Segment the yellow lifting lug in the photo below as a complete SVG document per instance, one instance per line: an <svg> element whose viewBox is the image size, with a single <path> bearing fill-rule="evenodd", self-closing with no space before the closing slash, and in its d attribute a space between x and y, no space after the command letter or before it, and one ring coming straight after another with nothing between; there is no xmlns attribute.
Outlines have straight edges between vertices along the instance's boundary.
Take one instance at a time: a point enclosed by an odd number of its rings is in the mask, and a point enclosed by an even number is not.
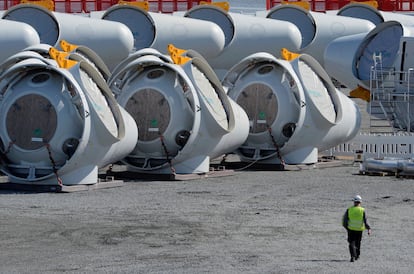
<svg viewBox="0 0 414 274"><path fill-rule="evenodd" d="M133 1L123 0L119 0L118 3L120 5L128 5L140 8L146 11L149 11L149 5L148 1Z"/></svg>
<svg viewBox="0 0 414 274"><path fill-rule="evenodd" d="M284 5L285 5L289 4L298 6L303 8L307 10L310 10L310 6L309 2L305 1L291 1L293 2L286 1L282 1L281 4Z"/></svg>
<svg viewBox="0 0 414 274"><path fill-rule="evenodd" d="M32 4L41 6L49 10L50 11L54 11L55 7L54 2L53 0L21 0L20 3L21 4Z"/></svg>
<svg viewBox="0 0 414 274"><path fill-rule="evenodd" d="M363 100L367 102L370 102L370 91L360 86L358 86L358 87L350 92L350 97L353 98L358 98Z"/></svg>
<svg viewBox="0 0 414 274"><path fill-rule="evenodd" d="M175 64L182 65L186 63L191 60L191 58L183 55L188 51L186 50L180 49L175 47L173 44L169 44L167 48L168 51L172 59Z"/></svg>
<svg viewBox="0 0 414 274"><path fill-rule="evenodd" d="M179 55L175 53L174 52L171 56L172 59L175 64L179 65L183 65L187 63L187 62L191 60L191 58L186 56Z"/></svg>
<svg viewBox="0 0 414 274"><path fill-rule="evenodd" d="M226 11L227 12L229 11L230 7L229 3L225 1L221 2L214 2L200 1L200 5L210 5L218 7Z"/></svg>
<svg viewBox="0 0 414 274"><path fill-rule="evenodd" d="M363 4L373 7L373 8L378 9L378 2L374 0L372 1L350 1L351 5L353 3Z"/></svg>
<svg viewBox="0 0 414 274"><path fill-rule="evenodd" d="M282 48L281 51L281 56L284 60L291 61L295 59L300 56L300 54L291 52L285 48Z"/></svg>
<svg viewBox="0 0 414 274"><path fill-rule="evenodd" d="M61 69L62 68L68 69L70 68L78 63L77 61L67 59L67 57L69 54L70 53L62 52L58 51L56 48L52 47L49 50L49 54L51 58L55 60Z"/></svg>
<svg viewBox="0 0 414 274"><path fill-rule="evenodd" d="M61 40L60 42L60 46L64 52L71 52L75 50L78 46L73 44L71 44L65 40Z"/></svg>
<svg viewBox="0 0 414 274"><path fill-rule="evenodd" d="M177 48L172 44L168 44L167 49L170 55L170 56L174 53L178 54L176 55L181 55L185 53L188 50L185 50Z"/></svg>
<svg viewBox="0 0 414 274"><path fill-rule="evenodd" d="M57 55L58 57L59 52L56 48L52 47L49 49L49 55L52 59L57 60Z"/></svg>

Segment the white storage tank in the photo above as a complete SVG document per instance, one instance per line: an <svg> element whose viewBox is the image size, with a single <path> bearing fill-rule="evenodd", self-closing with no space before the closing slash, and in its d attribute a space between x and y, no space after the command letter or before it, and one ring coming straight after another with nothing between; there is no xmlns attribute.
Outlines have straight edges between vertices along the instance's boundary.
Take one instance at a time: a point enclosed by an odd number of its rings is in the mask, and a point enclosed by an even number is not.
<svg viewBox="0 0 414 274"><path fill-rule="evenodd" d="M3 14L2 18L14 21L24 22L32 26L38 33L40 38L40 42L59 48L59 42L66 39L69 43L83 45L95 51L104 61L110 69L116 66L122 60L127 57L133 48L133 36L130 30L124 24L102 20L89 18L84 16L64 13L52 12L38 5L25 4L21 4L12 7Z"/></svg>

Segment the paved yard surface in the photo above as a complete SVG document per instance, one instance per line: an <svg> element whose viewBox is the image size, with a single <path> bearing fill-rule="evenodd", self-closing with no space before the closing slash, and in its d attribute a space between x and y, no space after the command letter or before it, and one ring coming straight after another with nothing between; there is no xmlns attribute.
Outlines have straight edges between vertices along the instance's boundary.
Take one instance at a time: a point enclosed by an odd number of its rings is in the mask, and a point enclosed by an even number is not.
<svg viewBox="0 0 414 274"><path fill-rule="evenodd" d="M294 171L240 171L231 176L182 181L130 181L120 187L70 193L32 193L0 190L0 273L354 273L411 273L414 266L414 191L414 180L397 178L392 176L358 176L359 167L349 161L338 167L301 169ZM364 234L361 259L354 263L349 262L345 230L341 226L341 218L346 208L352 204L351 199L356 193L361 194L373 231L373 235Z"/></svg>

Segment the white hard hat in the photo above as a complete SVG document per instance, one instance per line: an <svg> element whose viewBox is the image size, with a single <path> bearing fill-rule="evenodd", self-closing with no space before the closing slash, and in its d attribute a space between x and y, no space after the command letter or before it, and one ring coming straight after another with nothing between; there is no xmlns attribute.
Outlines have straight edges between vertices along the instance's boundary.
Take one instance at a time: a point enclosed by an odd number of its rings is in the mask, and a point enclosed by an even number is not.
<svg viewBox="0 0 414 274"><path fill-rule="evenodd" d="M361 202L362 200L361 196L360 195L356 195L353 199L354 202Z"/></svg>

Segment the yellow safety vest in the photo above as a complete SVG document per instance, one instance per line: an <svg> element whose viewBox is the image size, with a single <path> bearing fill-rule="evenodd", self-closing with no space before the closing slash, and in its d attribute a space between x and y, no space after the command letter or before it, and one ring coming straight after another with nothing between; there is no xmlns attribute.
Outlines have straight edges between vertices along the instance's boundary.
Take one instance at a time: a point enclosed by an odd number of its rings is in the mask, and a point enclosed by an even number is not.
<svg viewBox="0 0 414 274"><path fill-rule="evenodd" d="M356 231L363 231L365 230L365 226L363 218L364 212L364 208L360 206L354 206L349 208L348 209L348 229Z"/></svg>

